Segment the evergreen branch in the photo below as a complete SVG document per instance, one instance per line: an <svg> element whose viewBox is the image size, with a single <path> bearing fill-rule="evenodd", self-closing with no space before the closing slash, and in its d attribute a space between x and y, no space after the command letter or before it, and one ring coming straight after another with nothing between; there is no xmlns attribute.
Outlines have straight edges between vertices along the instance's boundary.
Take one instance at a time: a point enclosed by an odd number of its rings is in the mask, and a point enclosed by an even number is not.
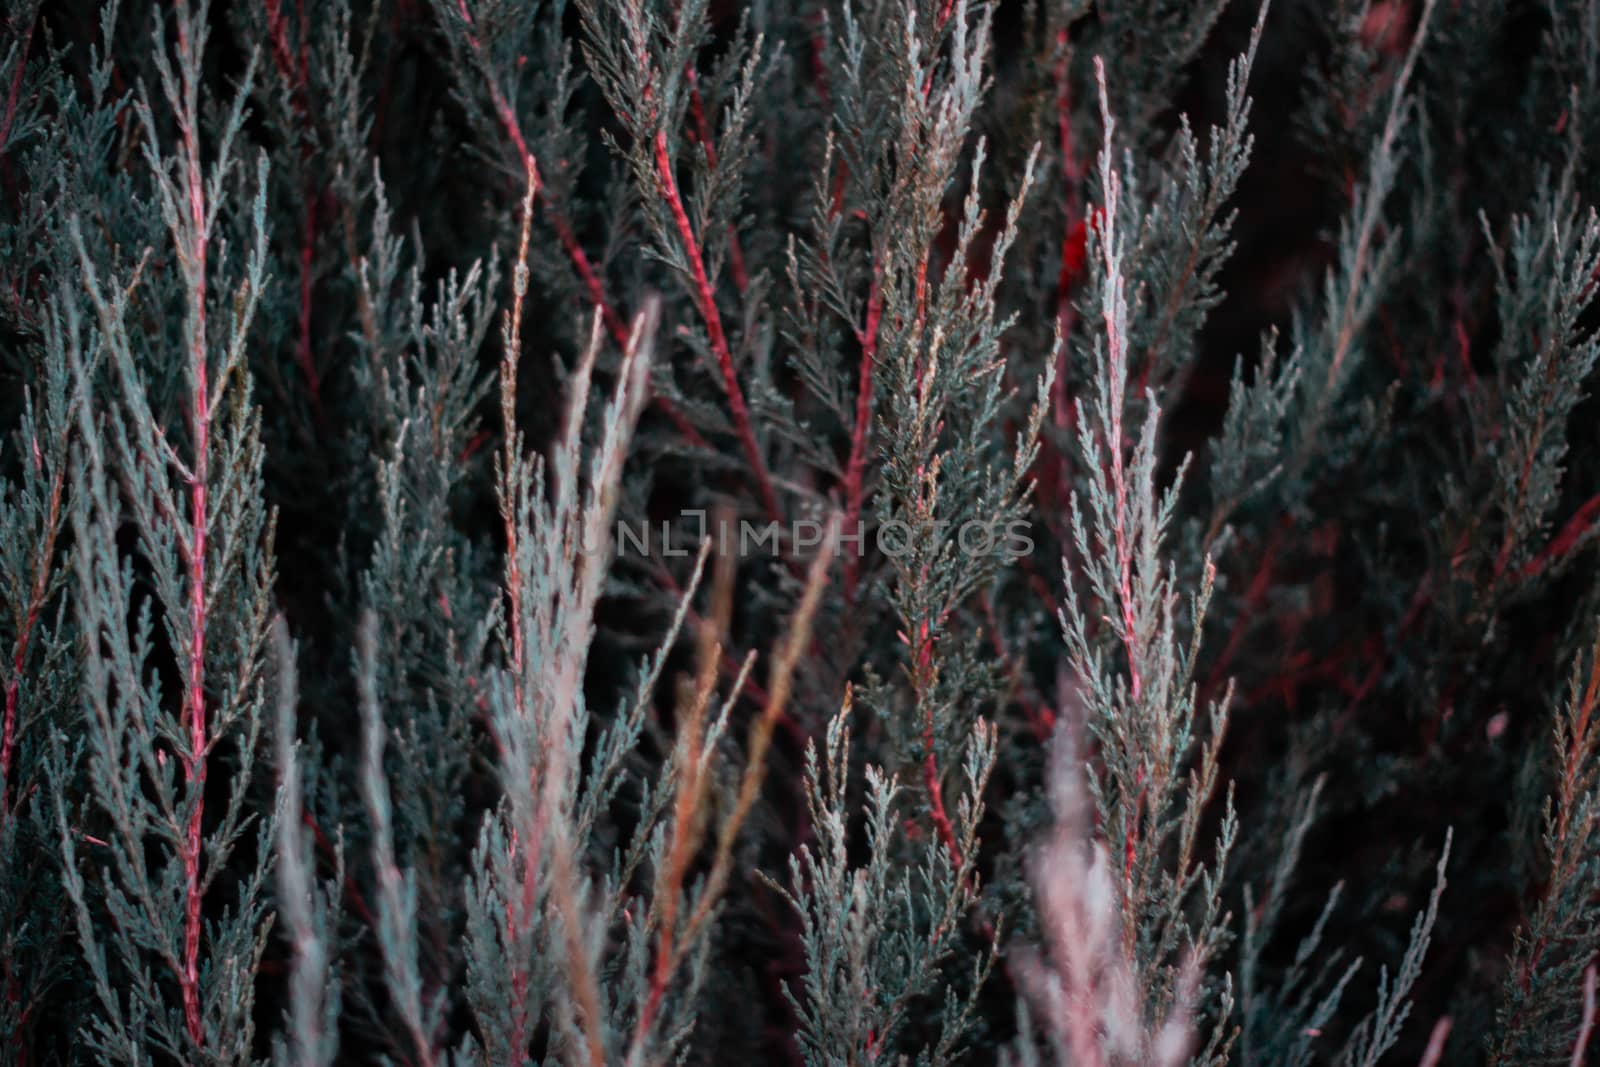
<svg viewBox="0 0 1600 1067"><path fill-rule="evenodd" d="M665 129L657 129L654 139L654 164L659 193L672 216L691 276L693 298L704 322L738 437L764 509L773 522L782 522L782 513L764 456L757 440L701 252L694 230L683 204L673 172Z"/></svg>

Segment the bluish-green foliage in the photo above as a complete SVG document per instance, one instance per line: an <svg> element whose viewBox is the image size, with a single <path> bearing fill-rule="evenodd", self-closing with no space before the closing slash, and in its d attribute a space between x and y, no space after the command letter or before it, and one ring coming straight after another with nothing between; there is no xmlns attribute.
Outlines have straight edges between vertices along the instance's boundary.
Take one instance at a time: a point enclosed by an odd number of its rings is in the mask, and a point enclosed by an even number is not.
<svg viewBox="0 0 1600 1067"><path fill-rule="evenodd" d="M1597 308L1600 267L1600 2L1166 2L491 0L7 0L0 51L0 1064L1056 1064L1086 1067L1581 1063L1595 1027L1600 865Z"/></svg>

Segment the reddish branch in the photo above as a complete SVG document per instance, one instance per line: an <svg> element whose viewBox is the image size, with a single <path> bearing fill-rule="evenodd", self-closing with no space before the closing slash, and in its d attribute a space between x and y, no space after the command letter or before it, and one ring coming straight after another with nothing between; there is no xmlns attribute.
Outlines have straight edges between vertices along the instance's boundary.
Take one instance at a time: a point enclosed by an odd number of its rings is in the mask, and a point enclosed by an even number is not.
<svg viewBox="0 0 1600 1067"><path fill-rule="evenodd" d="M1057 35L1057 56L1055 68L1058 138L1063 180L1064 214L1064 235L1057 293L1057 313L1064 332L1069 328L1073 308L1069 297L1070 289L1082 273L1085 262L1087 234L1082 211L1080 186L1085 170L1083 162L1076 153L1071 124L1071 96L1069 78L1070 48L1066 31L1064 27Z"/></svg>
<svg viewBox="0 0 1600 1067"><path fill-rule="evenodd" d="M1586 1051L1596 1025L1597 1009L1597 967L1592 961L1583 971L1583 996L1579 1032L1574 1045L1570 1067L1584 1067Z"/></svg>
<svg viewBox="0 0 1600 1067"><path fill-rule="evenodd" d="M679 233L694 286L693 297L705 323L709 340L723 380L735 428L765 509L774 522L782 521L782 514L761 450L754 433L747 405L734 366L732 356L699 245L681 198L669 157L666 133L664 129L655 134L655 169L661 192Z"/></svg>
<svg viewBox="0 0 1600 1067"><path fill-rule="evenodd" d="M547 202L551 225L588 295L589 304L599 309L608 332L620 348L629 343L629 332L625 322L606 295L603 283L577 238L568 220ZM518 162L536 158L529 149L514 111L489 70L486 55L474 29L475 24L465 0L458 0L458 10L467 27L465 38L485 72L484 79L496 117L515 150ZM707 445L704 438L669 399L657 395L651 399L672 422L679 433L691 446L702 447Z"/></svg>
<svg viewBox="0 0 1600 1067"><path fill-rule="evenodd" d="M303 89L304 66L298 72L288 40L286 21L283 16L281 0L263 0L267 23L270 50L275 64L283 77L293 85ZM302 16L301 29L304 34L303 3L298 13ZM299 107L302 102L297 100L295 106Z"/></svg>
<svg viewBox="0 0 1600 1067"><path fill-rule="evenodd" d="M540 185L539 171L533 155L524 154L526 182L513 303L507 319L506 347L501 359L500 396L504 443L504 475L509 489L515 476L519 443L515 410L520 336L532 211ZM519 543L515 500L508 491L500 504L506 540L506 577L509 627L512 635L511 662L510 666L517 709L523 708L522 679L525 659Z"/></svg>
<svg viewBox="0 0 1600 1067"><path fill-rule="evenodd" d="M933 724L930 704L930 709L924 728L925 757L924 768L925 785L928 791L932 820L941 841L949 855L954 866L959 869L962 863L962 855L954 834L953 826L942 800L942 786L941 777L936 761L932 732Z"/></svg>
<svg viewBox="0 0 1600 1067"><path fill-rule="evenodd" d="M872 405L873 368L883 304L880 266L875 267L867 304L865 327L857 334L862 349L858 386L855 422L846 470L845 489L846 511L843 528L847 535L858 537L863 504L863 488ZM857 550L846 555L844 569L844 592L847 603L853 603L857 589L860 561L859 540Z"/></svg>
<svg viewBox="0 0 1600 1067"><path fill-rule="evenodd" d="M722 640L731 610L732 568L719 560L718 587L713 592L713 621L701 623L700 662L693 696L678 725L681 759L678 765L678 785L673 807L671 838L657 891L653 896L658 914L656 957L644 1006L639 1015L633 1043L642 1048L649 1036L672 977L675 963L677 924L682 887L701 838L707 765L704 755L704 723L707 709L713 697L723 652ZM741 669L740 678L749 672Z"/></svg>
<svg viewBox="0 0 1600 1067"><path fill-rule="evenodd" d="M1449 1015L1440 1018L1431 1030L1429 1042L1417 1067L1438 1067L1442 1060L1453 1021Z"/></svg>
<svg viewBox="0 0 1600 1067"><path fill-rule="evenodd" d="M1559 842L1568 841L1573 807L1584 768L1585 756L1589 749L1589 732L1593 713L1600 700L1600 641L1591 653L1590 671L1574 716L1562 769L1562 792L1564 801L1559 810L1555 839ZM1567 857L1560 847L1552 863L1552 870L1559 870Z"/></svg>
<svg viewBox="0 0 1600 1067"><path fill-rule="evenodd" d="M923 774L933 825L955 868L962 867L962 856L942 796L942 777L937 763L932 694L934 680L932 627L925 618L919 625L914 652L914 678L917 703L923 707L924 713L922 736L924 751Z"/></svg>
<svg viewBox="0 0 1600 1067"><path fill-rule="evenodd" d="M526 180L512 307L508 314L500 377L500 398L504 440L503 487L500 503L506 541L506 589L511 647L509 670L512 682L514 705L519 715L525 713L524 693L525 645L515 482L517 478L520 442L515 415L517 373L524 294L527 282L527 261L532 212L540 183L539 172L532 154L523 154ZM526 1049L530 1022L526 1006L529 975L521 954L513 954L513 991L511 1049L519 1058ZM536 906L538 861L531 855L524 875L520 905L508 898L506 904L506 944L513 947L521 942L518 931ZM515 829L510 847L514 855L519 846Z"/></svg>
<svg viewBox="0 0 1600 1067"><path fill-rule="evenodd" d="M1120 186L1119 177L1110 164L1110 146L1115 125L1109 110L1103 63L1095 57L1106 146L1104 160L1104 206L1094 229L1099 240L1106 271L1102 316L1107 338L1107 361L1109 424L1106 428L1106 444L1111 456L1111 477L1114 508L1113 536L1118 572L1117 579L1123 641L1127 651L1131 699L1136 702L1142 698L1141 653L1134 609L1132 547L1128 531L1128 484L1124 465L1123 400L1127 367L1124 284L1115 232Z"/></svg>
<svg viewBox="0 0 1600 1067"><path fill-rule="evenodd" d="M1148 784L1145 780L1145 768L1141 765L1135 773L1133 785L1138 789L1133 801L1129 807L1123 843L1123 868L1120 889L1121 896L1120 909L1122 916L1134 915L1134 907L1136 874L1135 869L1140 837L1141 819L1148 793ZM1133 960L1137 929L1133 923L1124 921L1123 928L1124 958Z"/></svg>
<svg viewBox="0 0 1600 1067"><path fill-rule="evenodd" d="M1525 581L1536 576L1571 552L1593 529L1600 520L1600 494L1592 497L1567 521L1544 549L1521 569L1519 577Z"/></svg>
<svg viewBox="0 0 1600 1067"><path fill-rule="evenodd" d="M185 880L185 928L180 980L187 1033L196 1048L204 1045L204 1027L199 988L199 953L202 924L202 890L200 868L203 851L202 827L208 739L205 700L205 664L208 618L206 553L208 522L208 463L210 422L206 313L207 221L203 175L194 113L180 114L179 128L186 158L184 169L188 198L190 245L183 253L190 276L190 321L189 354L192 391L190 415L194 452L191 471L187 554L190 645L183 703L188 729L188 750L182 758L184 778L193 796L186 836L181 849ZM186 18L178 19L179 48L187 67L195 63Z"/></svg>
<svg viewBox="0 0 1600 1067"><path fill-rule="evenodd" d="M619 345L625 346L629 340L627 327L606 296L603 284L577 239L567 220L552 209L550 213L558 239L571 260L575 270L588 293L590 303L599 308L608 331ZM484 50L473 28L475 24L464 0L458 0L459 11L468 28L465 36L476 57L485 68L484 80L497 118L514 148L519 161L536 159L530 151L513 108L494 77L489 73Z"/></svg>
<svg viewBox="0 0 1600 1067"><path fill-rule="evenodd" d="M918 624L914 646L910 637L902 632L901 640L913 649L913 676L916 705L923 709L924 783L928 795L932 822L955 866L961 868L961 856L951 823L942 800L942 778L937 763L932 696L936 674L933 663L933 627L925 616ZM922 339L926 324L928 253L924 250L918 272L915 289L915 316L911 333L917 356L915 375L918 390L925 400L927 385L924 379L925 366L922 357ZM919 461L916 473L916 486L928 486L927 465ZM932 518L926 501L919 501L917 508L921 522ZM919 586L926 588L929 579L928 568L924 563L919 576ZM941 626L946 615L942 611L938 617Z"/></svg>
<svg viewBox="0 0 1600 1067"><path fill-rule="evenodd" d="M627 327L605 294L603 284L566 218L551 210L551 221L559 242L565 251L588 294L589 302L600 310L607 331L619 346L626 346L629 338ZM518 135L518 148L523 150Z"/></svg>

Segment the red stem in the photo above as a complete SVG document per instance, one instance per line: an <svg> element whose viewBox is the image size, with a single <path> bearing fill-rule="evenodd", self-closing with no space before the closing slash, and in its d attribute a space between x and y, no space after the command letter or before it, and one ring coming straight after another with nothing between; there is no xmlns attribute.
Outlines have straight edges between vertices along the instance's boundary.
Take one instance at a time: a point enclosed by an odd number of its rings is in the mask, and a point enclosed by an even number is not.
<svg viewBox="0 0 1600 1067"><path fill-rule="evenodd" d="M505 486L510 487L516 466L519 438L516 421L517 372L520 350L524 292L521 279L525 279L532 214L540 184L538 167L530 154L522 156L527 174L517 261L518 285L507 319L507 341L500 372L500 394L504 439ZM519 539L515 499L502 498L500 505L506 540L506 589L511 646L510 674L514 693L514 705L518 715L528 714L524 699L525 645ZM520 943L519 933L531 919L536 903L536 876L539 866L531 855L524 873L520 906L508 896L505 907L506 942L509 947ZM520 956L512 954L512 984L514 995L510 1040L512 1055L519 1058L525 1053L528 1023L525 998L529 980L527 968ZM513 856L518 848L517 833L514 827L510 846Z"/></svg>
<svg viewBox="0 0 1600 1067"><path fill-rule="evenodd" d="M206 479L209 420L203 341L191 353L196 358L193 409L194 430L197 454L190 496L191 528L189 604L191 637L188 689L185 700L188 721L190 750L184 765L186 778L196 790L183 857L186 887L186 919L184 961L184 996L186 1019L190 1034L197 1044L203 1042L198 994L198 957L201 921L200 865L206 761L207 732L204 696L207 607L205 596L208 504Z"/></svg>
<svg viewBox="0 0 1600 1067"><path fill-rule="evenodd" d="M1122 893L1122 912L1124 916L1130 915L1133 896L1134 869L1136 858L1141 806L1146 790L1141 786L1140 791L1135 799L1127 828L1124 833L1123 856L1124 863Z"/></svg>
<svg viewBox="0 0 1600 1067"><path fill-rule="evenodd" d="M627 326L606 295L602 282L565 217L556 211L547 195L544 199L558 238L588 294L589 302L600 310L608 332L620 347L626 347L630 336ZM518 161L536 158L529 150L514 112L495 80L486 73L485 80L497 118L516 151ZM689 444L706 448L706 440L668 398L654 394L652 401L659 407ZM479 59L487 67L481 43L471 28L474 22L464 0L458 0L458 7L462 18L469 28L465 37Z"/></svg>
<svg viewBox="0 0 1600 1067"><path fill-rule="evenodd" d="M1544 549L1521 569L1519 576L1523 581L1534 577L1569 553L1574 547L1600 520L1600 494L1588 499L1563 526Z"/></svg>
<svg viewBox="0 0 1600 1067"><path fill-rule="evenodd" d="M1600 656L1591 660L1588 679L1570 732L1567 751L1563 753L1556 824L1552 838L1555 843L1555 853L1550 859L1550 873L1545 891L1547 903L1554 888L1570 876L1570 826L1584 755L1589 749L1588 736L1591 716L1600 696ZM1542 957L1549 946L1547 931L1534 944L1520 972L1519 983L1524 994L1528 993ZM1513 1020L1513 1027L1521 1020L1520 1010Z"/></svg>
<svg viewBox="0 0 1600 1067"><path fill-rule="evenodd" d="M190 643L184 709L188 727L188 749L182 760L186 784L193 793L193 804L181 853L185 879L185 930L180 980L187 1033L196 1048L204 1046L204 1027L199 988L199 954L202 926L202 892L200 870L203 848L202 828L208 740L205 700L205 664L208 612L206 596L206 562L208 515L208 462L210 421L206 315L207 222L205 209L203 172L193 114L180 115L180 130L185 154L191 247L187 251L192 280L189 295L191 323L189 354L192 381L191 420L195 454L190 479L189 544L187 550ZM178 19L178 49L186 56L192 55L186 18Z"/></svg>
<svg viewBox="0 0 1600 1067"><path fill-rule="evenodd" d="M695 288L694 297L705 323L709 340L723 378L735 427L765 509L773 522L781 521L782 513L759 445L756 440L745 399L734 368L732 357L698 243L686 211L672 170L665 130L658 130L655 139L655 164L661 191L678 229Z"/></svg>
<svg viewBox="0 0 1600 1067"><path fill-rule="evenodd" d="M915 677L917 701L925 707L923 727L924 762L923 769L925 787L929 795L930 816L940 840L957 869L962 865L962 855L942 798L942 781L937 763L932 702L928 695L932 685L933 640L930 624L925 620L920 623L915 653Z"/></svg>
<svg viewBox="0 0 1600 1067"><path fill-rule="evenodd" d="M674 941L678 901L692 845L688 827L695 814L694 808L699 774L699 750L692 737L684 773L694 776L680 783L674 806L672 839L666 860L664 888L656 901L659 917L656 955L647 997L635 1028L635 1048L648 1038L671 978L678 949ZM699 721L693 721L691 729L700 729Z"/></svg>
<svg viewBox="0 0 1600 1067"><path fill-rule="evenodd" d="M1058 54L1055 67L1058 138L1064 189L1064 235L1058 284L1058 320L1063 323L1063 333L1073 309L1069 296L1071 287L1082 273L1085 264L1087 233L1082 215L1080 185L1084 172L1082 161L1077 158L1071 124L1071 96L1068 75L1069 42L1064 28L1057 36Z"/></svg>
<svg viewBox="0 0 1600 1067"><path fill-rule="evenodd" d="M1545 389L1541 396L1542 403L1535 419L1533 430L1528 439L1528 447L1522 463L1516 490L1515 503L1506 518L1507 528L1493 567L1493 580L1498 582L1505 570L1515 543L1514 516L1522 509L1531 475L1531 470L1543 441L1545 429L1545 413L1551 393L1554 388L1558 361L1553 354L1547 365L1544 385Z"/></svg>
<svg viewBox="0 0 1600 1067"><path fill-rule="evenodd" d="M294 68L294 64L287 37L287 27L281 11L281 0L263 0L270 40L270 49L275 64L284 78L292 82L297 80Z"/></svg>
<svg viewBox="0 0 1600 1067"><path fill-rule="evenodd" d="M1127 533L1128 486L1124 467L1121 389L1117 388L1117 397L1109 404L1109 424L1106 435L1112 462L1112 486L1115 510L1113 535L1118 568L1118 594L1124 642L1127 650L1131 697L1136 703L1142 696L1139 643L1133 606L1132 575L1132 549ZM1104 318L1108 341L1108 372L1118 384L1126 369L1125 339L1121 336L1111 315L1107 314ZM1111 201L1103 218L1103 239L1109 263L1114 240L1111 221L1115 203Z"/></svg>
<svg viewBox="0 0 1600 1067"><path fill-rule="evenodd" d="M859 524L863 503L863 485L872 406L873 367L883 304L880 269L875 268L868 299L865 326L859 337L862 350L859 376L855 423L845 481L846 515L841 530L860 536ZM844 571L844 587L846 603L854 603L860 565L859 546L857 551L846 556Z"/></svg>
<svg viewBox="0 0 1600 1067"><path fill-rule="evenodd" d="M605 295L604 287L566 219L552 210L552 222L558 237L589 295L590 302L600 309L608 331L619 345L626 346L628 339L628 329ZM529 149L514 111L495 79L487 73L487 65L481 43L469 27L465 38L486 68L485 81L497 118L514 148L518 161L536 159ZM458 0L460 15L470 28L474 23L465 0Z"/></svg>
<svg viewBox="0 0 1600 1067"><path fill-rule="evenodd" d="M924 778L930 801L931 817L941 842L949 854L954 865L959 868L962 862L962 856L954 835L953 827L942 800L942 784L936 761L932 731L933 725L930 707L924 727L925 758L924 765Z"/></svg>

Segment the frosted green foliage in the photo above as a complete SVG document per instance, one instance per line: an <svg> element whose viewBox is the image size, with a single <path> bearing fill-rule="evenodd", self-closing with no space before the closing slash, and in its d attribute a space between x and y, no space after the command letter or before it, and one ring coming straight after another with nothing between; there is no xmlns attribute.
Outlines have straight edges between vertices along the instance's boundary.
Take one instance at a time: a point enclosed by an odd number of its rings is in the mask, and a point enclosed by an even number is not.
<svg viewBox="0 0 1600 1067"><path fill-rule="evenodd" d="M938 1020L937 1039L914 1053L915 1064L950 1064L963 1050L968 1031L974 1027L975 998L994 956L980 956L967 995L957 994L962 982L946 977L962 937L962 925L976 904L978 887L970 859L955 864L940 841L929 835L916 847L903 839L901 789L895 777L870 764L865 770L864 824L866 860L858 864L849 857L856 803L850 789L849 706L829 723L823 755L810 746L806 759L806 798L818 839L790 859L790 886L773 884L800 916L807 968L805 981L788 992L802 1018L802 1052L808 1065L871 1061L895 1054L906 1055L908 1020L920 1001L931 1000ZM962 857L975 855L983 792L994 767L996 737L992 728L980 720L968 745L955 833Z"/></svg>
<svg viewBox="0 0 1600 1067"><path fill-rule="evenodd" d="M298 689L294 646L281 619L274 623L272 638L278 690L274 742L282 803L277 830L277 898L285 936L290 941L293 953L291 988L283 1035L274 1035L273 1061L286 1067L329 1067L337 1061L340 1001L339 973L332 959L336 946L340 883L344 875L342 854L338 856L333 878L325 885L316 880L313 835L306 823L300 746L295 742Z"/></svg>
<svg viewBox="0 0 1600 1067"><path fill-rule="evenodd" d="M1594 962L1600 918L1592 890L1600 865L1600 773L1596 767L1597 735L1593 713L1600 698L1599 643L1575 659L1565 699L1552 718L1550 748L1541 777L1551 785L1542 810L1543 889L1517 932L1496 1015L1497 1030L1490 1047L1490 1063L1569 1063L1585 1024L1586 1003L1593 1004Z"/></svg>
<svg viewBox="0 0 1600 1067"><path fill-rule="evenodd" d="M1366 331L1383 292L1398 273L1405 252L1399 228L1386 222L1386 205L1400 175L1404 159L1404 138L1416 105L1407 90L1424 42L1434 4L1428 0L1410 47L1389 92L1389 106L1367 156L1365 179L1352 187L1350 209L1340 227L1336 260L1315 292L1315 302L1305 304L1294 317L1286 355L1281 354L1276 332L1265 337L1252 380L1247 382L1242 362L1235 367L1223 430L1214 448L1209 481L1213 504L1202 542L1210 547L1236 511L1268 489L1288 507L1298 509L1307 490L1305 463L1319 447L1336 457L1347 455L1354 441L1337 439L1350 412L1339 400L1366 353Z"/></svg>
<svg viewBox="0 0 1600 1067"><path fill-rule="evenodd" d="M0 484L0 648L6 649L0 671L0 889L0 978L13 993L0 1002L0 1024L14 1039L0 1054L0 1063L26 1063L44 1014L70 1005L72 952L55 936L60 910L69 907L54 860L56 832L50 802L51 789L76 786L76 767L51 762L51 735L76 721L79 678L74 647L76 636L65 598L70 577L62 549L67 523L71 433L82 394L74 388L69 363L81 357L82 329L71 308L53 304L45 311L43 343L26 350L21 424L0 451L10 459L18 478Z"/></svg>
<svg viewBox="0 0 1600 1067"><path fill-rule="evenodd" d="M243 359L255 302L264 282L263 158L251 180L238 174L231 150L243 123L242 92L224 124L209 168L201 157L198 79L207 26L205 9L177 5L178 44L169 57L161 19L153 27L162 101L176 119L180 146L166 155L150 98L137 103L158 208L171 236L158 262L182 280L184 344L167 357L187 397L184 437L162 433L152 413L132 303L154 253L148 251L130 275L105 277L71 224L95 328L92 348L73 359L78 389L103 389L114 399L99 417L80 404L72 508L78 625L84 635L84 746L91 801L81 815L58 803L66 885L76 907L78 934L99 1005L81 1025L86 1045L109 1062L142 1063L160 1054L199 1064L247 1062L253 1045L252 990L269 923L265 894L273 813L247 805L265 703L263 674L272 571L270 520L261 494L258 420ZM212 249L225 193L246 201L253 188L252 240L242 263L230 261L225 243ZM236 848L256 856L236 881L217 882ZM182 683L176 693L163 684L154 659L173 657ZM207 797L207 771L228 766L225 791ZM204 902L227 888L228 900L207 918ZM137 533L130 547L118 535L125 522Z"/></svg>
<svg viewBox="0 0 1600 1067"><path fill-rule="evenodd" d="M1069 578L1061 621L1073 673L1073 716L1096 742L1101 756L1088 784L1101 831L1119 860L1106 888L1113 902L1097 904L1117 929L1116 957L1129 973L1126 983L1143 992L1138 1010L1158 1034L1172 1018L1192 1011L1179 976L1198 973L1228 943L1221 877L1237 826L1230 797L1225 808L1210 870L1197 859L1203 814L1216 788L1228 697L1208 708L1197 707L1193 672L1214 570L1207 560L1202 586L1190 600L1188 643L1181 638L1175 570L1163 555L1163 542L1177 499L1177 484L1161 492L1156 485L1156 435L1160 410L1148 394L1142 419L1128 427L1128 307L1123 269L1125 245L1118 226L1122 178L1114 163L1115 130L1102 74L1101 97L1106 135L1099 159L1103 212L1095 229L1094 269L1100 274L1100 332L1095 336L1093 392L1078 408L1078 438L1088 485L1072 499L1072 538L1096 612L1111 623L1097 634L1091 631L1084 597ZM1226 984L1204 996L1221 1021L1231 1012L1231 992ZM1227 1044L1220 1026L1204 1053L1208 1059ZM1124 1005L1111 1009L1120 1019L1133 1010Z"/></svg>
<svg viewBox="0 0 1600 1067"><path fill-rule="evenodd" d="M1593 663L1574 649L1600 617L1595 278L1600 269L1600 4L1422 0L998 3L993 0L321 0L14 0L0 17L0 1063L582 1065L1066 1062L1081 1067L1571 1063L1594 1055ZM1553 737L1540 695L1572 667Z"/></svg>
<svg viewBox="0 0 1600 1067"><path fill-rule="evenodd" d="M1490 245L1496 269L1498 313L1502 326L1501 342L1494 353L1495 367L1504 384L1504 409L1495 420L1506 436L1493 472L1493 493L1503 533L1492 565L1495 578L1521 571L1531 563L1559 501L1566 453L1566 423L1586 393L1584 387L1600 355L1594 331L1579 324L1580 317L1590 304L1595 273L1600 269L1600 224L1592 208L1581 216L1564 190L1548 190L1537 202L1534 214L1513 217L1505 248Z"/></svg>

